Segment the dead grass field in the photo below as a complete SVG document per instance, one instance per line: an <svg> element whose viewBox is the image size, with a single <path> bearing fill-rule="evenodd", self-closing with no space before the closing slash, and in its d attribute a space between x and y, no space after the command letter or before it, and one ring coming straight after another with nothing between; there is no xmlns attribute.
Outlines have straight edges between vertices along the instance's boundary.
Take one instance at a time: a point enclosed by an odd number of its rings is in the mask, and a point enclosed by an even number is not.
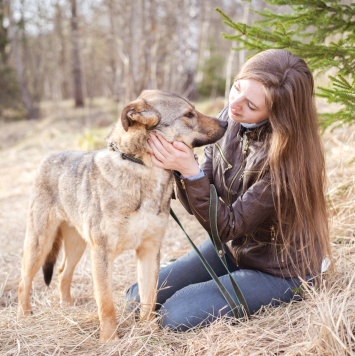
<svg viewBox="0 0 355 356"><path fill-rule="evenodd" d="M36 276L33 287L32 300L34 315L20 321L16 320L17 290L25 229L25 220L31 185L37 165L46 153L67 149L89 149L101 142L112 126L116 110L113 103L96 101L91 107L75 111L68 105L48 105L43 108L43 119L34 122L22 121L10 123L0 122L0 343L0 355L208 355L355 355L355 128L338 128L323 134L327 157L329 188L328 197L331 215L331 234L335 263L335 272L329 279L328 286L322 286L318 292L308 290L304 301L274 309L266 307L249 321L232 325L222 319L208 328L186 333L174 333L158 329L154 323L136 321L134 316L124 311L124 291L135 279L135 264L133 251L128 251L116 259L114 273L114 298L117 308L119 341L102 345L98 340L98 320L92 285L89 256L86 252L75 272L73 283L74 307L63 309L59 306L56 273L49 289L45 286L41 272ZM163 243L162 262L179 257L191 248L180 228L170 219L168 232ZM173 207L191 237L198 243L207 237L204 231L181 207L178 202L173 202ZM210 109L205 106L200 110L205 112Z"/></svg>

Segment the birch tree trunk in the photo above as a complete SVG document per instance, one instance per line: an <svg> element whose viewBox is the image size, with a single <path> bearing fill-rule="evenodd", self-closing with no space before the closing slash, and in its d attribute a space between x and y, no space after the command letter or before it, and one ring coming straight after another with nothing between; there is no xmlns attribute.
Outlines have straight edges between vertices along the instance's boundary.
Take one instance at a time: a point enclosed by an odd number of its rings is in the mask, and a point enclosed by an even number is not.
<svg viewBox="0 0 355 356"><path fill-rule="evenodd" d="M234 60L236 52L233 48L235 44L236 47L241 44L234 42L232 42L232 49L231 49L227 60L226 67L226 76L225 95L224 102L225 106L228 105L229 97L229 92L231 88L232 83L233 70L235 71L234 75L236 75L242 65L244 64L246 57L246 50L244 49L239 51L238 56L238 67L240 68L235 69L233 67ZM245 3L243 3L242 7L243 11L242 20L240 20L244 23L248 23L249 13L249 8L250 8L249 4Z"/></svg>
<svg viewBox="0 0 355 356"><path fill-rule="evenodd" d="M77 4L76 0L70 0L71 4L71 31L72 53L72 68L74 91L75 107L84 107L84 101L82 79L82 74L80 58L79 41L78 23L77 8Z"/></svg>
<svg viewBox="0 0 355 356"><path fill-rule="evenodd" d="M185 71L186 79L185 84L183 88L183 96L184 96L194 101L197 97L197 90L196 77L197 68L199 60L199 47L202 27L201 26L202 22L202 18L200 8L201 5L198 0L190 0L188 4L188 12L186 28L188 29L187 34L186 43L186 47L185 51L183 55L185 59Z"/></svg>

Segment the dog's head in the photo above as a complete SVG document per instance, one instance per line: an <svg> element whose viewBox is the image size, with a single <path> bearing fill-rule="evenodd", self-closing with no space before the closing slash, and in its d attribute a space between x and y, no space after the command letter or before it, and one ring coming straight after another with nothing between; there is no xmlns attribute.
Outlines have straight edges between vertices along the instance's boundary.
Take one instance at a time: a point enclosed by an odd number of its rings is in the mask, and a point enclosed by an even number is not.
<svg viewBox="0 0 355 356"><path fill-rule="evenodd" d="M121 123L124 130L128 131L131 129L144 126L147 131L156 131L165 138L168 142L181 141L190 147L197 147L212 143L221 138L225 132L227 127L227 122L218 120L218 119L204 115L196 110L194 106L186 99L178 95L157 90L144 90L138 98L138 99L128 104L123 110L121 114Z"/></svg>

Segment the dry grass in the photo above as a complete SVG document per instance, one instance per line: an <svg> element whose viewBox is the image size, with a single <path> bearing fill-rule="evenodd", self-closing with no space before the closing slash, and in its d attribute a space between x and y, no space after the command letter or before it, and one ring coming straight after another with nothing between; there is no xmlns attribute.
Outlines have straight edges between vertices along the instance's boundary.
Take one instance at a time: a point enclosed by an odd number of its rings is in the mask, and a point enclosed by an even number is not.
<svg viewBox="0 0 355 356"><path fill-rule="evenodd" d="M355 149L355 128L339 128L324 134L328 166L329 191L328 195L332 218L331 231L335 261L335 271L329 278L327 286L323 285L319 291L308 290L304 301L274 309L266 307L249 321L232 324L226 320L220 320L208 328L185 333L175 333L159 329L154 322L149 323L137 321L133 315L124 310L124 291L135 279L135 264L133 252L129 251L118 257L115 263L114 283L115 287L114 299L117 307L119 341L109 344L101 344L98 340L98 320L92 285L89 257L87 251L74 274L73 291L76 306L66 309L60 308L56 274L50 287L46 289L40 272L35 278L32 299L34 315L20 321L16 320L17 287L25 226L26 210L31 183L36 166L43 155L49 151L78 148L92 137L89 129L106 126L111 122L115 110L113 105L100 103L78 113L66 106L54 111L50 106L46 118L38 122L1 123L0 138L0 160L0 355L223 355L355 355ZM171 220L162 252L162 262L181 256L190 248L183 234ZM173 207L190 235L199 244L205 237L205 233L192 218L184 212L178 202L174 202Z"/></svg>

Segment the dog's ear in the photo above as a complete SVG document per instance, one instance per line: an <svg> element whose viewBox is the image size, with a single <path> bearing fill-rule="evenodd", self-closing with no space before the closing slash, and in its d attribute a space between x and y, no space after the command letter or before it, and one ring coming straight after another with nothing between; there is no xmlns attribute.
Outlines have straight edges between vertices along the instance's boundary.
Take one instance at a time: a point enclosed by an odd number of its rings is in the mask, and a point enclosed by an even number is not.
<svg viewBox="0 0 355 356"><path fill-rule="evenodd" d="M125 106L121 114L121 122L123 127L126 132L134 121L138 122L148 127L148 128L156 126L160 122L160 117L159 113L155 110L142 99L138 99Z"/></svg>

